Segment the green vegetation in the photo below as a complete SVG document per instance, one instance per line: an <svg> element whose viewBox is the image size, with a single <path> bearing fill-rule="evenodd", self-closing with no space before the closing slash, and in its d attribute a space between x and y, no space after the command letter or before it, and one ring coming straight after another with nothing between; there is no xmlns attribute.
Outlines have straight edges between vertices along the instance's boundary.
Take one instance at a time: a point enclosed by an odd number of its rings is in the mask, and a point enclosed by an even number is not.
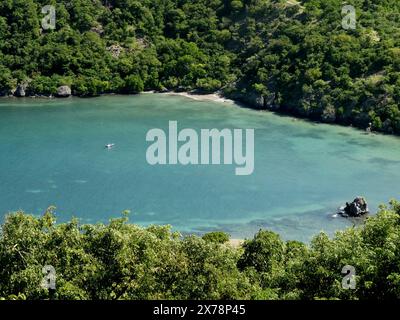
<svg viewBox="0 0 400 320"><path fill-rule="evenodd" d="M207 242L210 242L222 244L226 243L230 240L230 236L227 234L223 232L211 232L206 234L201 238Z"/></svg>
<svg viewBox="0 0 400 320"><path fill-rule="evenodd" d="M309 245L294 241L284 242L273 232L259 231L252 240L247 240L241 248L234 248L220 240L225 237L222 233L206 236L207 241L197 236L182 237L167 227L152 226L145 229L127 222L127 217L111 220L109 224L80 225L77 220L61 224L55 224L55 216L51 208L40 218L18 212L7 215L0 234L0 296L4 299L113 299L369 299L383 299L400 298L400 202L392 201L390 207L382 206L377 216L368 218L363 226L338 232L332 240L323 233L315 237ZM42 269L46 265L52 265L56 271L56 289L53 293L41 287ZM346 290L342 288L342 268L346 265L354 266L356 273L356 290Z"/></svg>
<svg viewBox="0 0 400 320"><path fill-rule="evenodd" d="M400 134L400 2L396 0L352 0L345 2L357 8L357 29L345 31L341 25L342 0L154 0L92 0L3 0L0 4L0 93L9 94L20 84L28 84L27 94L54 94L59 85L71 85L74 95L97 95L101 93L133 93L151 89L198 90L204 92L223 91L227 96L244 101L257 108L269 108L321 121L355 125L366 128L371 121L374 130ZM57 17L55 30L41 30L42 7L48 4L55 4Z"/></svg>

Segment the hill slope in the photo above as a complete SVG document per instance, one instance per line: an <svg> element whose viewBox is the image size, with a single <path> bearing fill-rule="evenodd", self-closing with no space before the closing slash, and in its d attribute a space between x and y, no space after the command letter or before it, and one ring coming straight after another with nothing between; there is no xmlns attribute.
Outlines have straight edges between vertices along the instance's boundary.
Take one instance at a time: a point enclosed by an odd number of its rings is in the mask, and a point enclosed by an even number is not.
<svg viewBox="0 0 400 320"><path fill-rule="evenodd" d="M357 24L355 30L343 30L342 25L342 0L141 0L92 0L3 0L0 4L0 92L9 94L21 83L28 85L26 94L53 94L59 85L71 85L75 95L94 95L107 92L134 93L149 89L201 90L207 92L223 89L226 95L242 100L257 108L269 108L323 121L357 125L365 128L371 121L375 130L400 134L400 68L400 2L396 0L359 0L349 1L357 10ZM56 9L56 30L41 30L41 7L52 3Z"/></svg>

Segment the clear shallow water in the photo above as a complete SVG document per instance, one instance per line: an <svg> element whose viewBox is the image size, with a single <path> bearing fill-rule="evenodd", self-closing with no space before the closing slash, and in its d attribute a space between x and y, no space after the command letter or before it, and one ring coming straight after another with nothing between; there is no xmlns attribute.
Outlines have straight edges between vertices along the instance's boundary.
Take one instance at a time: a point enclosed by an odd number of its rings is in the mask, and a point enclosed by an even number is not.
<svg viewBox="0 0 400 320"><path fill-rule="evenodd" d="M286 239L308 240L322 229L330 234L352 223L341 218L332 218L332 214L338 206L358 195L366 196L372 210L392 198L400 198L400 138L378 135L366 135L354 129L306 122L265 112L258 112L227 104L196 101L184 97L145 94L137 96L111 96L89 99L74 98L65 100L0 99L0 214L20 209L39 215L50 205L56 205L59 222L75 216L87 223L105 222L127 209L131 210L131 222L142 224L172 224L174 228L183 232L203 232L220 229L230 232L236 238L250 237L262 227L278 232ZM145 140L147 130L154 128L167 129L169 120L178 120L178 128L255 128L255 170L252 176L235 176L233 166L149 166L144 155L149 144ZM116 143L115 149L108 151L104 149L104 144Z"/></svg>

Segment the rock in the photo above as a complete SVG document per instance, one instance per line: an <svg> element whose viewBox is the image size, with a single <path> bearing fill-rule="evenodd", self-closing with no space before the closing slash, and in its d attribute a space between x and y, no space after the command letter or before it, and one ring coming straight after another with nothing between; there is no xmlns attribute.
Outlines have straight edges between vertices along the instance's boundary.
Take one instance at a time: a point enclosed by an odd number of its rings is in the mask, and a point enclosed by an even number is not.
<svg viewBox="0 0 400 320"><path fill-rule="evenodd" d="M175 91L178 92L186 92L187 90L188 89L183 86L177 86L179 87L175 88Z"/></svg>
<svg viewBox="0 0 400 320"><path fill-rule="evenodd" d="M277 103L276 94L274 93L272 93L264 97L264 103L266 108L270 110L275 111L279 109L280 107L281 106Z"/></svg>
<svg viewBox="0 0 400 320"><path fill-rule="evenodd" d="M227 94L227 97L236 100L240 101L244 103L253 109L264 110L266 109L266 102L264 96L258 93L253 91L254 92L245 92L247 93L241 92L234 92Z"/></svg>
<svg viewBox="0 0 400 320"><path fill-rule="evenodd" d="M103 26L101 24L97 24L99 25L94 26L89 30L93 32L94 32L100 35L102 35L104 32Z"/></svg>
<svg viewBox="0 0 400 320"><path fill-rule="evenodd" d="M25 97L26 95L27 84L25 83L23 84L19 84L16 89L14 93L15 96L20 97Z"/></svg>
<svg viewBox="0 0 400 320"><path fill-rule="evenodd" d="M119 57L124 50L123 47L117 44L115 44L106 48L111 54L113 57L114 58L119 58Z"/></svg>
<svg viewBox="0 0 400 320"><path fill-rule="evenodd" d="M158 92L161 93L166 93L170 91L165 87L163 87L159 89Z"/></svg>
<svg viewBox="0 0 400 320"><path fill-rule="evenodd" d="M336 112L335 108L331 105L328 105L324 110L321 116L321 120L324 122L328 123L332 123L336 121Z"/></svg>
<svg viewBox="0 0 400 320"><path fill-rule="evenodd" d="M263 96L260 94L254 92L250 92L245 98L251 106L252 105L254 108L259 109L265 109L265 103L264 96Z"/></svg>
<svg viewBox="0 0 400 320"><path fill-rule="evenodd" d="M147 48L149 47L149 43L143 38L136 38L136 42L137 46L141 49Z"/></svg>
<svg viewBox="0 0 400 320"><path fill-rule="evenodd" d="M392 121L389 119L387 119L383 122L382 127L383 131L389 133L393 133L394 131L392 125Z"/></svg>
<svg viewBox="0 0 400 320"><path fill-rule="evenodd" d="M339 214L345 217L360 217L365 215L369 213L368 205L364 197L357 197L354 201L350 203L346 203L346 206L340 208Z"/></svg>
<svg viewBox="0 0 400 320"><path fill-rule="evenodd" d="M71 88L69 86L63 85L65 86L60 86L57 90L57 97L67 97L71 96L72 92L71 94Z"/></svg>

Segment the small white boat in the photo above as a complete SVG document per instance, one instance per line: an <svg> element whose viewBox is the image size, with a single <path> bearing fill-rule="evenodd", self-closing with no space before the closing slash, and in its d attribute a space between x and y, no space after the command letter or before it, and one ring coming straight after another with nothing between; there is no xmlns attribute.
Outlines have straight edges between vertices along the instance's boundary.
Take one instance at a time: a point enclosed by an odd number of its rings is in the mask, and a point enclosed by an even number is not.
<svg viewBox="0 0 400 320"><path fill-rule="evenodd" d="M111 149L116 145L114 144L107 144L106 143L105 148L110 149Z"/></svg>

